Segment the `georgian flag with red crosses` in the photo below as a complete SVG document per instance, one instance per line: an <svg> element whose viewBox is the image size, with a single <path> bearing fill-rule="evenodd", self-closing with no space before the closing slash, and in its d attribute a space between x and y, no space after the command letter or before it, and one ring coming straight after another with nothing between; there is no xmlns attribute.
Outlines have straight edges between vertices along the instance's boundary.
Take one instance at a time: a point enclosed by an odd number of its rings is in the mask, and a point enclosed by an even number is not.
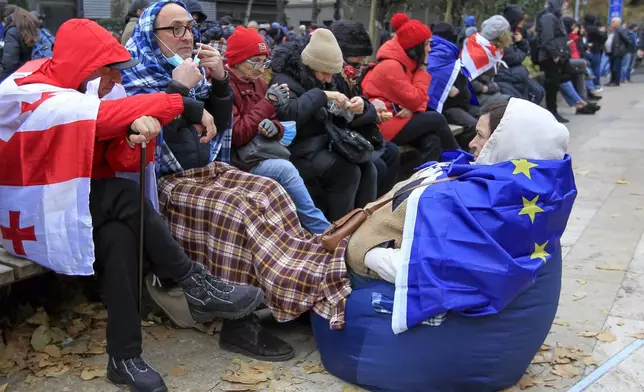
<svg viewBox="0 0 644 392"><path fill-rule="evenodd" d="M58 273L70 275L93 275L94 247L92 237L92 222L89 210L89 197L96 124L100 101L97 96L86 95L77 91L44 84L16 85L15 80L28 75L40 66L41 60L28 63L0 84L0 235L3 247L14 255L26 258Z"/></svg>

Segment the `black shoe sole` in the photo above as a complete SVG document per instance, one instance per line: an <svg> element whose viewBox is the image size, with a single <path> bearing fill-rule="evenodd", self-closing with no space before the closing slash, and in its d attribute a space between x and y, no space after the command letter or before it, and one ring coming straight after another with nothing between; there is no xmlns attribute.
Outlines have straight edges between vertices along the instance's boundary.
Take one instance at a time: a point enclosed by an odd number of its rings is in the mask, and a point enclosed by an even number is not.
<svg viewBox="0 0 644 392"><path fill-rule="evenodd" d="M235 312L231 312L215 311L205 312L197 309L191 308L190 309L191 314L197 323L208 323L218 318L229 319L241 319L253 313L262 302L264 298L264 294L262 290L258 290L255 298L248 306Z"/></svg>
<svg viewBox="0 0 644 392"><path fill-rule="evenodd" d="M134 392L142 392L129 384L125 379L117 373L108 365L107 372L107 379L114 384L119 385L127 385L130 390ZM167 386L163 386L155 389L150 392L168 392Z"/></svg>
<svg viewBox="0 0 644 392"><path fill-rule="evenodd" d="M250 358L262 361L275 362L281 362L286 361L292 359L295 355L295 350L292 350L290 353L277 356L261 356L250 352L242 348L219 341L219 348L229 352L241 354Z"/></svg>

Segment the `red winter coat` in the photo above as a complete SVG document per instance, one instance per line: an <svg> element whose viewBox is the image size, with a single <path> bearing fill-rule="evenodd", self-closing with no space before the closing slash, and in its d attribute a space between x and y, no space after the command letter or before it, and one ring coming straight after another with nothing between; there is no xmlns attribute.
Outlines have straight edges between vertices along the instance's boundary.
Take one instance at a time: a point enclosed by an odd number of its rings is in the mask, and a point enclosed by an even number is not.
<svg viewBox="0 0 644 392"><path fill-rule="evenodd" d="M427 93L432 78L423 67L417 70L415 62L408 57L396 38L388 41L378 50L376 66L367 73L362 83L363 95L370 100L379 99L386 103L389 112L395 113L392 103L401 108L406 108L414 112L423 112L427 109L428 98ZM380 130L386 140L391 141L401 130L411 117L403 118L395 117L379 125Z"/></svg>
<svg viewBox="0 0 644 392"><path fill-rule="evenodd" d="M579 48L578 42L581 38L579 34L575 34L571 32L569 34L569 45L571 52L571 59L581 59L582 57Z"/></svg>
<svg viewBox="0 0 644 392"><path fill-rule="evenodd" d="M261 79L256 80L251 82L237 77L233 72L229 72L230 78L230 85L233 90L234 97L233 102L233 124L232 147L237 148L242 147L250 142L253 137L258 133L258 126L261 121L268 118L274 122L278 128L278 133L273 139L280 140L283 136L283 128L279 121L277 121L275 105L266 99L267 84Z"/></svg>
<svg viewBox="0 0 644 392"><path fill-rule="evenodd" d="M97 117L95 134L96 140L93 157L92 178L97 179L114 177L117 171L133 172L139 170L140 160L140 145L132 149L126 141L125 136L132 123L139 117L150 116L157 118L162 125L166 125L183 112L183 100L180 94L155 93L135 96L115 100L101 101ZM15 80L18 85L43 83L59 87L78 90L83 81L100 68L112 63L125 61L130 58L129 54L110 33L94 22L84 19L75 19L65 23L66 27L59 30L51 59L34 61L25 65L26 72L38 68L30 76ZM154 157L154 140L147 147L147 161L152 161Z"/></svg>

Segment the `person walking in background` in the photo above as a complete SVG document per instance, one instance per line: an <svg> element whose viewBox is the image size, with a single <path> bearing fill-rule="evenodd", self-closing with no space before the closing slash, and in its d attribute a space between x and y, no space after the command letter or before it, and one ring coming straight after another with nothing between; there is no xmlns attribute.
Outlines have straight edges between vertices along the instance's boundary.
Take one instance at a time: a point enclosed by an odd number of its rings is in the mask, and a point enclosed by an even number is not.
<svg viewBox="0 0 644 392"><path fill-rule="evenodd" d="M611 28L605 46L606 51L610 58L611 74L611 78L609 83L607 86L615 87L620 85L622 78L622 66L625 56L633 50L634 46L629 39L627 30L621 26L622 22L620 18L613 18L611 21Z"/></svg>
<svg viewBox="0 0 644 392"><path fill-rule="evenodd" d="M631 81L631 74L634 67L637 54L637 46L639 25L634 23L629 26L627 31L627 35L631 43L630 47L630 51L625 55L623 60L622 69L621 82L630 83Z"/></svg>
<svg viewBox="0 0 644 392"><path fill-rule="evenodd" d="M131 36L140 16L144 10L149 4L149 0L134 0L131 5L125 18L126 24L120 39L121 44L125 46L127 42Z"/></svg>
<svg viewBox="0 0 644 392"><path fill-rule="evenodd" d="M604 51L607 35L604 27L601 26L601 22L593 15L586 15L584 18L584 28L586 32L586 38L588 51L585 55L590 64L590 68L592 72L594 85L598 89L597 92L601 92L601 75L602 71L601 67L602 61L602 55Z"/></svg>

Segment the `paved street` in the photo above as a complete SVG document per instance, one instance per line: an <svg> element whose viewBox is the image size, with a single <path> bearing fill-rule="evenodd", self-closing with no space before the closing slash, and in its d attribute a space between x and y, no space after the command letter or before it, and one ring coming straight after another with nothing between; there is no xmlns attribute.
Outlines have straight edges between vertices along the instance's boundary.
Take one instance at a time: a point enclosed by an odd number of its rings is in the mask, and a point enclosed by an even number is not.
<svg viewBox="0 0 644 392"><path fill-rule="evenodd" d="M587 374L632 343L639 332L644 337L644 140L644 77L640 75L634 77L637 83L605 91L601 111L595 116L575 116L570 109L561 109L562 114L572 120L569 126L571 134L570 152L573 158L579 195L563 240L565 261L563 285L558 316L543 350L538 357L543 359L532 365L522 383L532 391L567 390ZM298 356L289 362L270 365L249 361L218 349L217 337L195 331L145 329L145 358L163 374L172 391L306 391L345 392L358 390L327 374L320 368L314 340L304 324L275 326L282 336L297 348ZM644 347L634 351L591 386L587 391L644 391ZM69 375L39 380L30 385L15 378L11 379L8 391L118 391L116 387L101 379L83 382L75 375ZM257 385L223 382L222 377L228 380L247 381L254 376ZM107 359L104 355L88 359L93 363L103 365Z"/></svg>

